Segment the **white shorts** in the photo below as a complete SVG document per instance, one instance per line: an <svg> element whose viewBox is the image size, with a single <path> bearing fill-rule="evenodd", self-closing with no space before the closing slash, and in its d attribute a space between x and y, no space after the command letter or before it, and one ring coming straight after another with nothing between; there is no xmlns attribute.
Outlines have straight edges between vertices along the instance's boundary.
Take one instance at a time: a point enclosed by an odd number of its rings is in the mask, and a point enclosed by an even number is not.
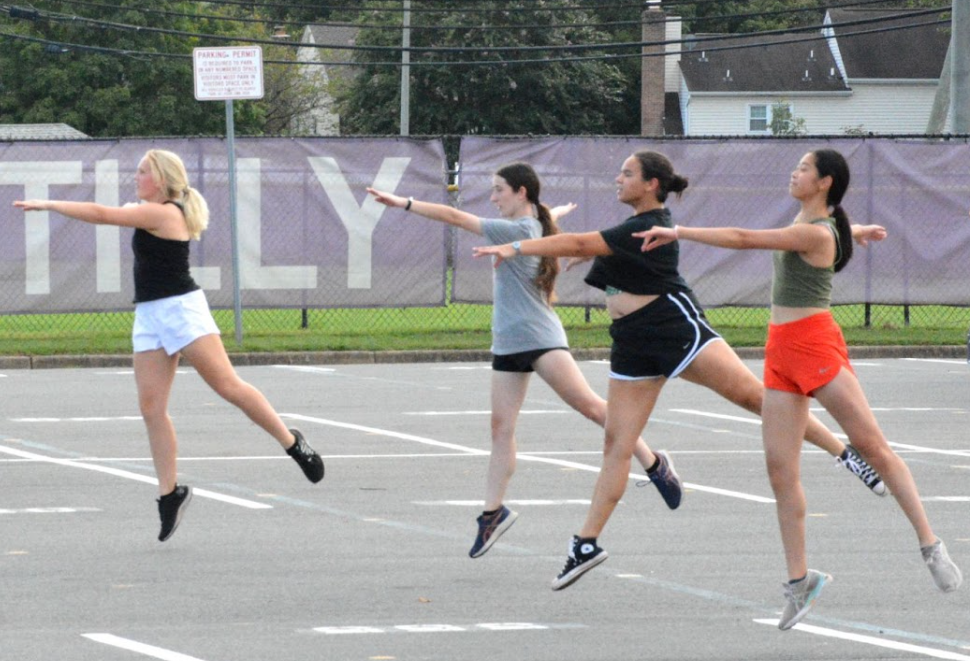
<svg viewBox="0 0 970 661"><path fill-rule="evenodd" d="M211 334L219 335L220 331L211 314L204 292L200 289L185 294L136 304L132 339L134 352L152 351L163 348L168 355L173 355L200 337Z"/></svg>

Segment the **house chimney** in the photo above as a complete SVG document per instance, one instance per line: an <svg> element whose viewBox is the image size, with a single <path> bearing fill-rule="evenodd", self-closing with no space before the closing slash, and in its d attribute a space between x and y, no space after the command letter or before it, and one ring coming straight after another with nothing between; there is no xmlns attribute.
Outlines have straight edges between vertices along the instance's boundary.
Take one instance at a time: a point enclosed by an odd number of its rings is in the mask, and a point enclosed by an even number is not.
<svg viewBox="0 0 970 661"><path fill-rule="evenodd" d="M641 57L641 136L664 136L665 82L665 57L661 54L665 52L664 40L666 36L665 17L660 0L647 0L646 7L642 14L642 41L661 45L643 47L642 52L646 57Z"/></svg>

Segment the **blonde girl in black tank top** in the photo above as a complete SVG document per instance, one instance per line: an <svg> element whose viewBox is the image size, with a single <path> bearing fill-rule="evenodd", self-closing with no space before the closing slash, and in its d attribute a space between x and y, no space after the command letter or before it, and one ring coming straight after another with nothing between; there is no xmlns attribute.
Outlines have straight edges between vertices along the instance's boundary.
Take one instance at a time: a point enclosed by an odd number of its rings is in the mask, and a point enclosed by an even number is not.
<svg viewBox="0 0 970 661"><path fill-rule="evenodd" d="M152 456L158 480L158 503L161 526L159 541L165 541L174 533L191 498L191 487L177 484L177 438L168 410L168 402L180 356L185 356L209 386L224 399L238 407L254 422L273 437L298 463L308 479L316 483L324 477L324 467L321 458L306 442L299 430L288 428L262 393L239 377L230 362L203 297L193 301L200 330L183 346L135 351L133 362L140 409L147 429ZM152 149L139 162L135 178L137 196L143 203L114 207L94 203L50 200L16 201L13 205L26 211L47 210L89 223L127 227L151 236L142 249L200 238L208 223L208 208L201 194L189 186L187 173L181 159L171 151ZM152 273L165 270L166 265L153 254L141 254L149 272L138 277L153 281ZM184 283L192 281L186 273L178 272L178 291L192 288ZM149 292L166 292L166 282L154 282ZM159 333L179 337L178 329L156 328ZM166 302L165 297L138 304L149 305ZM200 291L189 291L182 296L202 295ZM139 312L136 307L136 325Z"/></svg>
<svg viewBox="0 0 970 661"><path fill-rule="evenodd" d="M785 587L786 604L778 628L789 629L805 616L831 576L807 567L805 532L806 504L799 473L802 439L809 416L809 404L813 396L840 425L856 449L882 477L914 529L924 559L939 590L950 592L962 583L962 575L931 528L911 474L905 463L890 447L851 368L841 333L829 312L830 294L821 297L788 281L786 288L777 288L771 307L771 325L766 353L766 386L762 430L770 481L774 491L789 580ZM777 276L788 279L800 277L822 281L842 268L851 256L853 239L863 245L887 236L883 227L850 225L841 203L849 184L849 167L841 154L830 149L805 153L790 177L789 193L801 206L792 224L780 229L760 230L690 227L656 228L634 235L644 240L643 248L646 252L680 239L728 248L784 251ZM796 364L822 360L813 374ZM827 223L816 222L829 217L835 218L835 233ZM784 267L785 261L800 260L798 268Z"/></svg>

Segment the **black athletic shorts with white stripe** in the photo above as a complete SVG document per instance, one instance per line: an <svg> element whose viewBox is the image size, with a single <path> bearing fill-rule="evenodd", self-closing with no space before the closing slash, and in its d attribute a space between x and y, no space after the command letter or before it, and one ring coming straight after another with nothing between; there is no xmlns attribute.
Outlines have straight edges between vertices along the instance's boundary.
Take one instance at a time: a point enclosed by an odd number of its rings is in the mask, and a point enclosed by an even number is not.
<svg viewBox="0 0 970 661"><path fill-rule="evenodd" d="M622 380L637 380L662 377L674 378L686 368L707 344L722 338L709 325L701 308L692 294L685 292L662 294L653 302L625 316L613 321L609 331L613 341L611 352L611 378Z"/></svg>

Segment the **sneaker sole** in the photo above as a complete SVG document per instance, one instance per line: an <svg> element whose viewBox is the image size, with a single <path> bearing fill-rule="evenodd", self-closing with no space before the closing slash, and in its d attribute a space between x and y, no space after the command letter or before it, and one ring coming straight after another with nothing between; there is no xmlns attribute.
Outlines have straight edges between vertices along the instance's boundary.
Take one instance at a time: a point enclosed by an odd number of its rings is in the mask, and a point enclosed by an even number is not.
<svg viewBox="0 0 970 661"><path fill-rule="evenodd" d="M789 630L801 621L809 612L813 607L825 585L833 581L833 576L826 574L822 574L822 578L811 593L808 600L803 608L798 611L792 619L783 626L780 620L778 626L780 630Z"/></svg>
<svg viewBox="0 0 970 661"><path fill-rule="evenodd" d="M577 567L567 574L561 577L558 577L552 581L552 590L557 591L568 587L574 583L587 572L600 564L607 559L608 555L607 551L602 551L599 555Z"/></svg>
<svg viewBox="0 0 970 661"><path fill-rule="evenodd" d="M172 537L178 528L183 517L184 513L192 499L193 493L192 487L189 486L187 495L185 499L182 503L177 512L175 522L168 534L163 537L159 536L159 541L162 542L166 541Z"/></svg>
<svg viewBox="0 0 970 661"><path fill-rule="evenodd" d="M488 540L476 554L469 553L470 558L477 558L483 555L497 542L498 538L512 526L517 519L518 513L510 510L509 516L498 526L497 526Z"/></svg>
<svg viewBox="0 0 970 661"><path fill-rule="evenodd" d="M884 482L880 481L879 483L871 487L871 491L876 495L880 497L885 497L889 495L889 491Z"/></svg>

